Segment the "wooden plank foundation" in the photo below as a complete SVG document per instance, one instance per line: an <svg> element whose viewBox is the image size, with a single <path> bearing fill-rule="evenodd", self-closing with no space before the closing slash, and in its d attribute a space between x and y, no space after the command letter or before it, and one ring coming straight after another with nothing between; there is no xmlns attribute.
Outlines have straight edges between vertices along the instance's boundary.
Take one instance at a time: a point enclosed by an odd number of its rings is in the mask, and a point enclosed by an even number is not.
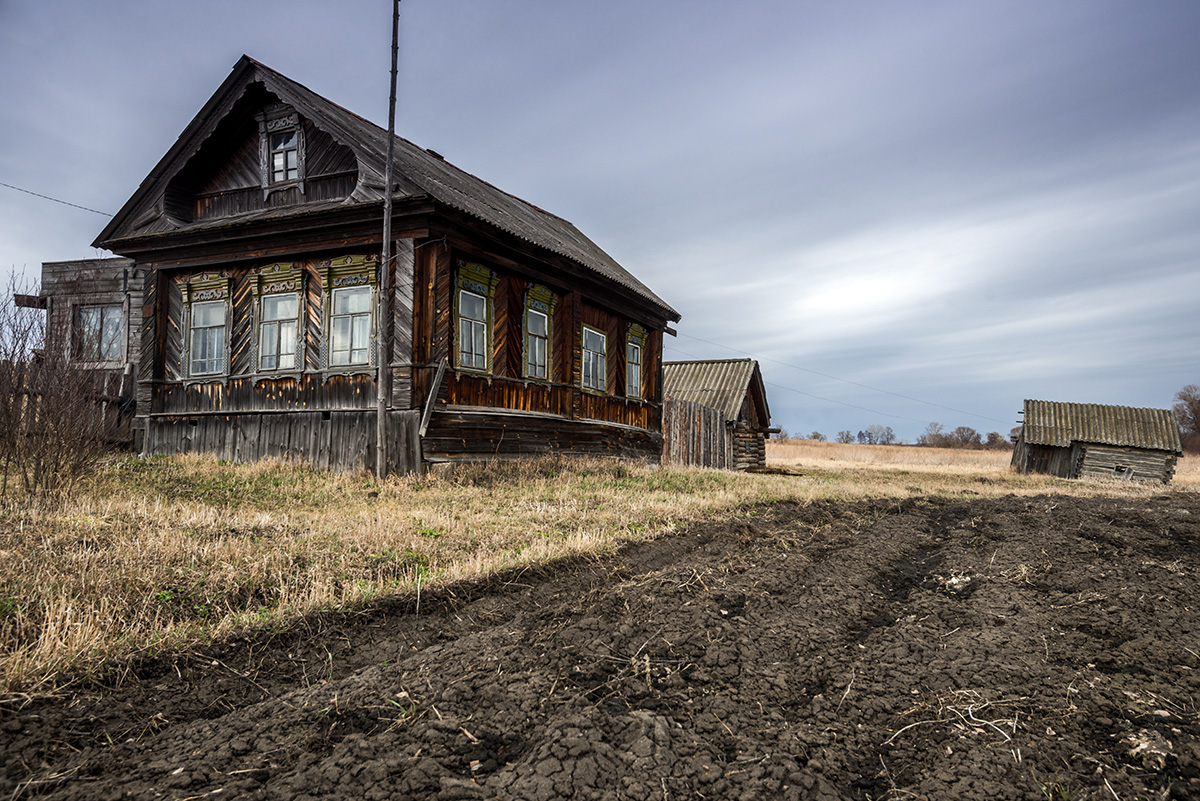
<svg viewBox="0 0 1200 801"><path fill-rule="evenodd" d="M343 472L375 469L376 413L372 411L311 412L157 415L147 418L143 446L144 455L170 455L188 453L210 453L218 458L245 463L267 458L308 463L319 469ZM388 471L405 474L417 471L421 465L421 445L418 431L420 419L419 411L388 412Z"/></svg>

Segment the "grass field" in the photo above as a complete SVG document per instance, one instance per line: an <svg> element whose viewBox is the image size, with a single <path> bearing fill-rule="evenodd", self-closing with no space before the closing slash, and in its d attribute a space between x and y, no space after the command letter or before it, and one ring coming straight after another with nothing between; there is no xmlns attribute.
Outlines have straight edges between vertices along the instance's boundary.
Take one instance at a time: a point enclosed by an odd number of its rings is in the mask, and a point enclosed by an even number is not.
<svg viewBox="0 0 1200 801"><path fill-rule="evenodd" d="M463 467L452 477L393 478L383 483L363 475L330 475L287 464L232 465L201 457L111 460L92 481L58 504L36 507L14 498L0 499L0 691L9 701L54 690L63 680L112 668L113 660L190 645L245 629L286 626L298 616L320 609L343 608L389 593L417 592L424 585L462 580L575 554L603 554L625 541L657 536L692 520L764 502L942 495L1070 494L1139 496L1200 489L1198 458L1184 460L1171 487L1124 482L1074 482L1009 473L1008 453L789 442L769 445L772 474L755 475L633 466L604 461L553 460Z"/></svg>

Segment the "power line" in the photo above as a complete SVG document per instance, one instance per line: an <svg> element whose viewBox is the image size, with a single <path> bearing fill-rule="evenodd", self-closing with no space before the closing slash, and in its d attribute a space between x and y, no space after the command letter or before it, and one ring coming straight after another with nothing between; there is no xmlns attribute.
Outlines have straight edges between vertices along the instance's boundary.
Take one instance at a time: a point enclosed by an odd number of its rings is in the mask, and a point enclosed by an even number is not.
<svg viewBox="0 0 1200 801"><path fill-rule="evenodd" d="M807 368L770 358L762 358L763 361L768 361L786 367L855 386L865 389L889 395L910 401L982 419L1007 425L1007 421L1001 420L972 412L932 402L864 384ZM731 351L755 358L761 358L753 354L725 345L713 342L697 337L681 333L677 335L717 347L721 347ZM902 417L897 415L888 415L894 417ZM913 418L900 418L911 420Z"/></svg>
<svg viewBox="0 0 1200 801"><path fill-rule="evenodd" d="M894 414L853 404L835 399L825 397L791 387L765 381L763 382L768 386L798 394L818 400L864 411L877 415L928 425L929 421L921 420ZM700 358L671 345L665 345L664 347L681 354L696 359Z"/></svg>
<svg viewBox="0 0 1200 801"><path fill-rule="evenodd" d="M35 192L0 181L0 185L17 191L64 205L98 214L108 217L113 217L113 214L97 210L87 207Z"/></svg>

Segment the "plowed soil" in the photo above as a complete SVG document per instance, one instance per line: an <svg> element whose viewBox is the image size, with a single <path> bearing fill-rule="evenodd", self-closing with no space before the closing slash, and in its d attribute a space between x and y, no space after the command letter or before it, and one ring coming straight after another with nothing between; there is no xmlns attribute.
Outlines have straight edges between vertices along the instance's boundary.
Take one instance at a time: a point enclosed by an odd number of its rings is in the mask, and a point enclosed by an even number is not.
<svg viewBox="0 0 1200 801"><path fill-rule="evenodd" d="M0 788L7 798L516 799L1071 799L1200 798L1200 584L1200 495L1178 492L1147 499L1006 498L768 505L625 549L613 558L570 562L376 605L359 613L314 618L291 630L128 665L121 679L3 711L0 734L4 762Z"/></svg>

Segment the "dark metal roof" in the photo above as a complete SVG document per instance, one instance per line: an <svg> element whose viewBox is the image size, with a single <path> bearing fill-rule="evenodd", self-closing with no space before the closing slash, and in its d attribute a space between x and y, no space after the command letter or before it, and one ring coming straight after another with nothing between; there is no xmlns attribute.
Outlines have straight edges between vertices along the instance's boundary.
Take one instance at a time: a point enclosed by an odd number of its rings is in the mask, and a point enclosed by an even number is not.
<svg viewBox="0 0 1200 801"><path fill-rule="evenodd" d="M1104 405L1056 402L1026 399L1024 403L1024 420L1021 436L1026 443L1068 448L1073 441L1169 451L1180 453L1182 449L1178 425L1175 417L1171 410Z"/></svg>
<svg viewBox="0 0 1200 801"><path fill-rule="evenodd" d="M684 361L664 362L664 396L693 402L719 410L727 422L736 421L747 393L753 385L761 396L763 420L770 420L765 391L757 362L752 359L732 359L726 360Z"/></svg>
<svg viewBox="0 0 1200 801"><path fill-rule="evenodd" d="M603 277L621 285L661 308L670 319L678 320L680 315L568 221L504 191L399 136L395 137L395 199L425 196L492 225L507 233L566 258ZM225 82L134 195L96 242L117 237L124 220L133 220L144 206L145 195L156 181L166 181L168 171L177 170L198 150L216 122L209 118L226 114L250 84L257 82L356 153L360 178L352 195L340 205L383 203L387 131L253 59L243 55ZM303 204L291 209L271 208L269 216L273 219L306 212ZM212 223L182 224L175 231L212 227ZM241 217L225 218L224 224L242 222Z"/></svg>

